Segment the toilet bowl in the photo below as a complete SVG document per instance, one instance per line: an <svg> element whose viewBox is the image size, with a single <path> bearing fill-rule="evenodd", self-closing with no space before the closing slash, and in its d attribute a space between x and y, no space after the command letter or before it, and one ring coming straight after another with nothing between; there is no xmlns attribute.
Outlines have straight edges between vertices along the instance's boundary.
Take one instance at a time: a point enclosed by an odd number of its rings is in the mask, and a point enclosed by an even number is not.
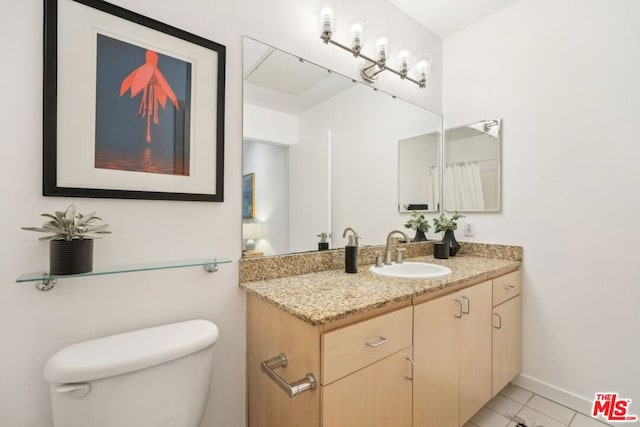
<svg viewBox="0 0 640 427"><path fill-rule="evenodd" d="M203 416L210 384L213 346L220 332L215 324L205 320L190 320L96 339L72 345L59 351L48 360L44 370L44 378L49 381L55 427L197 427Z"/></svg>

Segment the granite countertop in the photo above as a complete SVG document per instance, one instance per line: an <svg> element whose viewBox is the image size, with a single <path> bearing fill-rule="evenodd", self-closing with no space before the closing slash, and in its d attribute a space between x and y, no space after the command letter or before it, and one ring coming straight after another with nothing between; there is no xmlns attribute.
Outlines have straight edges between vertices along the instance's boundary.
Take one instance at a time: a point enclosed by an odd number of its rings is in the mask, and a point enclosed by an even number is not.
<svg viewBox="0 0 640 427"><path fill-rule="evenodd" d="M244 283L240 285L248 292L279 307L285 311L315 326L325 324L394 303L446 288L489 279L519 269L521 262L508 260L471 256L459 256L444 260L435 259L429 255L405 260L425 262L447 266L453 271L447 276L431 279L414 279L394 278L377 275L369 271L369 266L359 266L359 272L355 274L346 274L343 269L326 271Z"/></svg>

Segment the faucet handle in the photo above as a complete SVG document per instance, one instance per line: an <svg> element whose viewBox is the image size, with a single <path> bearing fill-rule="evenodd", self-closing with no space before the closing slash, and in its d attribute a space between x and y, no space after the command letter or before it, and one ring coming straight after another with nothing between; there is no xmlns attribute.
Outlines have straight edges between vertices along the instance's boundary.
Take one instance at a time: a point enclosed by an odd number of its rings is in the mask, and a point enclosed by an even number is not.
<svg viewBox="0 0 640 427"><path fill-rule="evenodd" d="M376 252L375 253L375 266L377 267L381 267L383 266L382 261L382 253L378 251Z"/></svg>
<svg viewBox="0 0 640 427"><path fill-rule="evenodd" d="M403 252L407 249L405 248L396 248L396 263L398 264L403 263Z"/></svg>

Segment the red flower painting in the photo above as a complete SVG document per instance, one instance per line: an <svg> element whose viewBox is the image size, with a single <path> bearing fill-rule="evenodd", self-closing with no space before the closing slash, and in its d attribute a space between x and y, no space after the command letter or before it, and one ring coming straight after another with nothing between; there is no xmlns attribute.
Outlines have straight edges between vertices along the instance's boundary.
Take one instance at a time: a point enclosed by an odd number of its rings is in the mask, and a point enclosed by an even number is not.
<svg viewBox="0 0 640 427"><path fill-rule="evenodd" d="M171 101L177 110L179 108L177 99L171 87L158 67L158 56L157 52L150 50L146 50L146 62L132 72L122 81L120 89L120 96L123 96L126 92L130 90L130 96L133 98L142 92L142 96L138 112L138 116L146 117L147 123L146 142L151 144L151 119L155 124L159 124L159 107L165 108L167 99Z"/></svg>

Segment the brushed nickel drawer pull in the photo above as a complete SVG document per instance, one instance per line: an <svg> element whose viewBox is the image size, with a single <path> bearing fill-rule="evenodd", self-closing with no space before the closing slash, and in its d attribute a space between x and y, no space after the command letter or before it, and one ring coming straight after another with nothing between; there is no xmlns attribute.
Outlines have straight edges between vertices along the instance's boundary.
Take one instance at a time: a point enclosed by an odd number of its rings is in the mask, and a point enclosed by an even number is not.
<svg viewBox="0 0 640 427"><path fill-rule="evenodd" d="M458 318L462 318L463 311L463 307L462 303L458 300L456 298L455 302L459 305L460 312L459 310L459 316L458 314L454 314L454 317Z"/></svg>
<svg viewBox="0 0 640 427"><path fill-rule="evenodd" d="M378 341L373 343L369 342L366 342L366 345L373 348L377 347L387 342L389 340L385 337L380 336Z"/></svg>
<svg viewBox="0 0 640 427"><path fill-rule="evenodd" d="M500 314L496 313L494 313L494 316L498 316L497 317L499 321L499 322L498 326L494 326L495 329L501 329L502 327L502 318Z"/></svg>
<svg viewBox="0 0 640 427"><path fill-rule="evenodd" d="M261 362L261 370L268 376L292 398L308 390L315 390L317 387L317 382L313 374L309 373L302 379L294 382L290 384L277 374L274 369L287 366L287 358L284 353L280 353L278 356Z"/></svg>
<svg viewBox="0 0 640 427"><path fill-rule="evenodd" d="M504 289L508 291L509 291L515 288L515 285L507 285L509 286L505 286Z"/></svg>
<svg viewBox="0 0 640 427"><path fill-rule="evenodd" d="M466 300L467 308L465 312L463 309L462 313L465 314L469 314L470 312L470 301L468 297L464 296L461 297L463 298L461 299Z"/></svg>
<svg viewBox="0 0 640 427"><path fill-rule="evenodd" d="M405 376L405 380L406 379L410 381L413 381L414 377L414 375L415 363L413 359L409 357L405 357L406 360L410 362L411 366L411 376Z"/></svg>

